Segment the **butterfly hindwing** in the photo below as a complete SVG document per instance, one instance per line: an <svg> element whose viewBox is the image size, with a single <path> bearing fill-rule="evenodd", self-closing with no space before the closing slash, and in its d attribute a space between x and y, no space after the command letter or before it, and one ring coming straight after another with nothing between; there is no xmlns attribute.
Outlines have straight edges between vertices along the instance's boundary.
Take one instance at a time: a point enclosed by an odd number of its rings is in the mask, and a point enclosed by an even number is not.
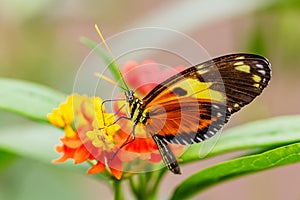
<svg viewBox="0 0 300 200"><path fill-rule="evenodd" d="M225 104L216 103L212 103L209 99L197 99L189 97L177 99L175 98L171 101L166 102L162 103L158 106L152 106L149 110L149 118L148 123L145 127L146 131L152 134L152 136L154 132L159 138L168 142L186 145L200 142L212 136L226 123L228 119L227 110Z"/></svg>

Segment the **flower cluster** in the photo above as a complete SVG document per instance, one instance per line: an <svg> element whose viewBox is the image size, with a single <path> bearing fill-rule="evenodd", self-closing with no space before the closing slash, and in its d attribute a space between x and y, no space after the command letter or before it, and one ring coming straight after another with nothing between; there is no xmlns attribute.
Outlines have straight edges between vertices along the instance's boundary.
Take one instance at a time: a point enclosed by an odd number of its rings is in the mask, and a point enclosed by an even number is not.
<svg viewBox="0 0 300 200"><path fill-rule="evenodd" d="M89 174L93 174L101 172L106 168L106 157L110 155L113 156L114 142L113 137L119 130L119 126L116 124L104 129L99 129L99 127L103 127L104 117L109 122L114 121L113 115L105 112L103 112L103 117L100 116L101 110L102 100L97 97L90 98L86 96L82 96L76 94L69 96L66 102L61 104L58 108L54 109L52 113L48 115L48 119L53 125L64 129L65 134L63 138L61 138L62 145L56 147L57 152L62 153L62 157L52 162L57 163L65 162L68 159L73 159L75 164L82 163L86 161L92 161L93 165L88 171ZM118 179L120 179L122 175L122 165L120 160L117 156L112 160L107 160L107 165L113 175Z"/></svg>
<svg viewBox="0 0 300 200"><path fill-rule="evenodd" d="M137 126L135 132L135 139L124 146L123 144L128 140L132 130L132 121L128 120L120 120L120 123L113 123L117 120L114 114L106 112L101 99L98 97L90 97L74 94L68 97L66 102L62 103L59 107L54 109L52 113L47 115L50 123L60 128L64 129L64 137L61 139L62 145L56 147L56 151L62 154L60 158L52 162L57 163L65 162L68 159L73 159L75 164L83 163L87 161L92 164L87 173L92 174L99 173L107 170L117 179L121 178L125 169L132 172L135 169L130 169L130 162L139 160L148 162L141 167L146 167L151 163L158 163L162 160L154 141L145 131L142 125ZM157 79L157 74L152 74L155 76L149 76L149 64L152 70L159 70L157 65L153 62L148 61L140 65L134 62L130 62L125 65L123 73L126 81L132 86L138 86L138 92L144 94L148 92L160 82L162 81L161 78ZM176 155L182 154L183 147L172 145L171 147ZM175 70L165 70L161 75L165 78L174 74ZM118 102L114 105L119 111L124 103ZM118 114L126 114L126 111L122 110ZM176 68L177 73L184 68ZM145 72L148 76L142 76Z"/></svg>

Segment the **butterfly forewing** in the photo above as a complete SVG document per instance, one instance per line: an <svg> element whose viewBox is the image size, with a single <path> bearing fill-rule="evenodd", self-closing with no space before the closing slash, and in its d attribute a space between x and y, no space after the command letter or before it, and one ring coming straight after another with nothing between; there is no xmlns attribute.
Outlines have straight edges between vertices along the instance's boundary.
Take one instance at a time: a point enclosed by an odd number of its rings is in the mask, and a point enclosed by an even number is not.
<svg viewBox="0 0 300 200"><path fill-rule="evenodd" d="M157 86L147 95L143 99L142 109L145 109L148 113L149 118L144 129L152 135L155 135L162 140L173 143L182 144L186 145L200 142L212 136L221 129L223 125L227 122L231 114L237 111L250 102L261 93L268 83L270 79L270 64L267 59L257 55L249 54L234 54L232 55L222 56L187 69L168 79Z"/></svg>
<svg viewBox="0 0 300 200"><path fill-rule="evenodd" d="M217 67L222 78L222 85L225 89L226 97L226 104L231 114L239 110L244 106L251 102L256 96L258 96L267 85L270 79L271 73L270 68L270 64L266 58L257 55L249 54L232 54L234 55L225 56L214 59L213 62ZM215 80L214 76L209 76L207 71L206 77L209 82ZM216 80L214 85L210 89L217 90L219 82ZM198 67L201 68L201 66Z"/></svg>

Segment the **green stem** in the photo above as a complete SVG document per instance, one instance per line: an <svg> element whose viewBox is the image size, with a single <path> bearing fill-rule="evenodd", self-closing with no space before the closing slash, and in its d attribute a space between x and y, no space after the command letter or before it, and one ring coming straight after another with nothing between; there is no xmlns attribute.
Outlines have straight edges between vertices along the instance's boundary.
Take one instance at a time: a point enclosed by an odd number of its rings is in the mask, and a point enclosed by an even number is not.
<svg viewBox="0 0 300 200"><path fill-rule="evenodd" d="M131 190L136 199L154 200L157 199L158 189L162 178L166 171L167 170L163 169L162 170L140 174L130 178L129 181Z"/></svg>
<svg viewBox="0 0 300 200"><path fill-rule="evenodd" d="M161 180L166 171L165 169L161 169L161 170L153 172L151 172L151 179L147 181L147 188L148 188L147 192L147 196L149 200L153 200L157 199L158 191L159 186L161 182Z"/></svg>
<svg viewBox="0 0 300 200"><path fill-rule="evenodd" d="M120 180L113 180L114 195L114 199L117 200L125 200L124 194L122 186L122 181Z"/></svg>
<svg viewBox="0 0 300 200"><path fill-rule="evenodd" d="M137 199L139 195L139 192L138 188L135 183L134 176L130 177L129 180L130 188L133 194Z"/></svg>
<svg viewBox="0 0 300 200"><path fill-rule="evenodd" d="M151 189L151 194L152 194L154 198L152 199L155 199L157 195L158 191L158 186L160 185L161 181L161 180L166 173L167 170L165 169L166 168L162 169L157 172L154 173L156 173L155 175L155 179L153 185Z"/></svg>

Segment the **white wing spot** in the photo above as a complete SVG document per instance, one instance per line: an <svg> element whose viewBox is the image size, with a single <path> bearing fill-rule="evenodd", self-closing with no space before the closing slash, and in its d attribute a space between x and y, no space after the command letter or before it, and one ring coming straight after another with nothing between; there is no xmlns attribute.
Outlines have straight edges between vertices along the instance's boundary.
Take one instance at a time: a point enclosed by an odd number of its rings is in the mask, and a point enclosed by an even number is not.
<svg viewBox="0 0 300 200"><path fill-rule="evenodd" d="M186 145L190 144L184 139L182 139L182 142Z"/></svg>
<svg viewBox="0 0 300 200"><path fill-rule="evenodd" d="M265 78L263 78L262 81L264 83L268 80Z"/></svg>
<svg viewBox="0 0 300 200"><path fill-rule="evenodd" d="M196 136L196 139L200 141L203 141L202 138L201 138L198 136Z"/></svg>
<svg viewBox="0 0 300 200"><path fill-rule="evenodd" d="M256 67L263 69L265 67L261 64L256 64Z"/></svg>
<svg viewBox="0 0 300 200"><path fill-rule="evenodd" d="M212 104L213 108L219 109L221 108L217 105L213 104L213 106Z"/></svg>
<svg viewBox="0 0 300 200"><path fill-rule="evenodd" d="M266 71L264 70L258 70L258 72L264 75L266 75Z"/></svg>
<svg viewBox="0 0 300 200"><path fill-rule="evenodd" d="M209 134L214 135L215 133L211 131L209 131Z"/></svg>
<svg viewBox="0 0 300 200"><path fill-rule="evenodd" d="M204 134L202 135L206 138L204 139L208 139L210 137L208 135Z"/></svg>

